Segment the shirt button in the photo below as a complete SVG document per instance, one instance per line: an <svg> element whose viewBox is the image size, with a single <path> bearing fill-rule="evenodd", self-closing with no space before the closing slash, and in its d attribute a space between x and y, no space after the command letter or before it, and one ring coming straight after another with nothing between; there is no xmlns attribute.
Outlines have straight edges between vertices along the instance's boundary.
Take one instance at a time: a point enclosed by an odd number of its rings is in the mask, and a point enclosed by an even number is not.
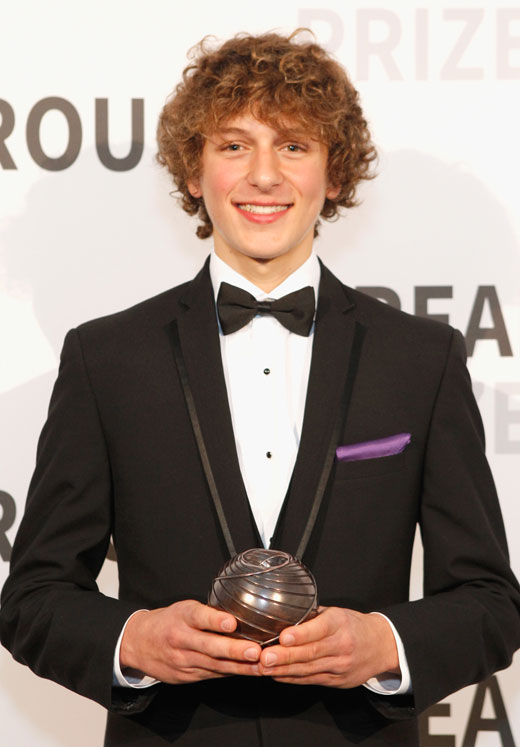
<svg viewBox="0 0 520 747"><path fill-rule="evenodd" d="M267 453L266 451L266 456L269 460L272 456L272 452L268 451Z"/></svg>
<svg viewBox="0 0 520 747"><path fill-rule="evenodd" d="M269 368L265 368L263 371L263 372L265 375L269 375L270 374L270 370Z"/></svg>

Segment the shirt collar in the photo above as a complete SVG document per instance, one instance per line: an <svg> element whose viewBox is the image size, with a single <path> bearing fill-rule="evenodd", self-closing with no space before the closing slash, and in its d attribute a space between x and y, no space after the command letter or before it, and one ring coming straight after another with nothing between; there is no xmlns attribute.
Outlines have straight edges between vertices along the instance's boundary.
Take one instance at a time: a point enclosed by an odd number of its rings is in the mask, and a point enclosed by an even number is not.
<svg viewBox="0 0 520 747"><path fill-rule="evenodd" d="M279 285L267 294L232 268L212 251L210 258L210 276L216 300L221 282L226 282L248 292L258 300L262 300L266 298L272 298L276 299L310 285L314 290L315 298L317 302L320 277L321 272L317 255L313 251L308 259Z"/></svg>

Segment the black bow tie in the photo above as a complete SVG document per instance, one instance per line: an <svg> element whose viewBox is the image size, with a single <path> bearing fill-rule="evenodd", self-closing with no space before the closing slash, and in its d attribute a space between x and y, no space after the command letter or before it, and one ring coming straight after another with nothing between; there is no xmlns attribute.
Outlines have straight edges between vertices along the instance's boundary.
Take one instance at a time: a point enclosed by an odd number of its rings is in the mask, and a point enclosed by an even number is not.
<svg viewBox="0 0 520 747"><path fill-rule="evenodd" d="M218 293L217 302L218 314L222 330L225 335L235 332L244 326L257 314L271 314L285 327L291 331L302 336L308 336L312 326L315 308L315 302L314 289L310 286L289 294L277 300L269 299L258 301L250 293L228 283L222 282Z"/></svg>

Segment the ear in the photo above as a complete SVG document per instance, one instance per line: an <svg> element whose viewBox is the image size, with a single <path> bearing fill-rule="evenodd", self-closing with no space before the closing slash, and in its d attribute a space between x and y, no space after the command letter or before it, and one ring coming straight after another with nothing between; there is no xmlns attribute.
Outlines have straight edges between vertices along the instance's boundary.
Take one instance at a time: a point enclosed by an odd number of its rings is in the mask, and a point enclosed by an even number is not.
<svg viewBox="0 0 520 747"><path fill-rule="evenodd" d="M193 197L198 198L202 197L202 192L199 179L195 178L187 181L188 190Z"/></svg>
<svg viewBox="0 0 520 747"><path fill-rule="evenodd" d="M326 197L331 200L333 200L338 197L339 194L341 190L340 186L335 187L333 186L329 186L326 191Z"/></svg>

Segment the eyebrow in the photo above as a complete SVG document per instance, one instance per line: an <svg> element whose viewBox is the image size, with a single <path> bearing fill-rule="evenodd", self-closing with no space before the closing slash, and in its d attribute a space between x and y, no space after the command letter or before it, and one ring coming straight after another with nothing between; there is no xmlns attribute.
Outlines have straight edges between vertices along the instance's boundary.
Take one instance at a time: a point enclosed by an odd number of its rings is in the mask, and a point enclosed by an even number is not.
<svg viewBox="0 0 520 747"><path fill-rule="evenodd" d="M240 134L247 134L247 131L241 128L233 127L223 127L216 130L216 134L235 134L233 133Z"/></svg>

